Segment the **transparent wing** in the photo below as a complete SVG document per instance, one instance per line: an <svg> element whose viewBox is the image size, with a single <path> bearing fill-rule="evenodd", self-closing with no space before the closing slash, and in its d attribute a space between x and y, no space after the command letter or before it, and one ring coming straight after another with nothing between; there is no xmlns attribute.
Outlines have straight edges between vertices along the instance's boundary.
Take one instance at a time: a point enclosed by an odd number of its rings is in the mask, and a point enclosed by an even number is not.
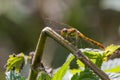
<svg viewBox="0 0 120 80"><path fill-rule="evenodd" d="M71 27L72 26L70 26L66 24L57 22L47 18L45 19L44 20L45 26L48 27L52 28L54 30L60 34L60 32L63 28L67 28L67 29Z"/></svg>

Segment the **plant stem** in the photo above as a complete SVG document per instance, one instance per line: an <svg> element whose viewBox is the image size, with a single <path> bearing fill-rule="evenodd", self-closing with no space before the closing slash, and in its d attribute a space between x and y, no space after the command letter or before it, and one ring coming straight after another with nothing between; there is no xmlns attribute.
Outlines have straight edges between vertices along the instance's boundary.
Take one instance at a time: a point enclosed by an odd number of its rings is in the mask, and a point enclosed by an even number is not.
<svg viewBox="0 0 120 80"><path fill-rule="evenodd" d="M107 74L106 74L101 70L87 58L79 49L74 46L68 41L66 40L58 34L53 30L51 28L47 27L43 29L40 35L40 36L37 46L35 53L35 55L33 59L31 72L30 72L29 76L29 80L36 80L37 76L39 71L37 70L40 66L39 65L41 61L42 56L45 43L47 36L51 37L53 39L64 47L72 53L77 59L81 60L84 64L90 68L103 80L110 80Z"/></svg>
<svg viewBox="0 0 120 80"><path fill-rule="evenodd" d="M37 78L38 72L39 74L39 69L38 68L43 66L39 65L40 63L41 65L41 61L42 57L45 44L45 43L47 36L45 32L46 32L46 29L43 29L40 35L37 45L34 55L31 66L31 70L30 71L28 80L36 80Z"/></svg>

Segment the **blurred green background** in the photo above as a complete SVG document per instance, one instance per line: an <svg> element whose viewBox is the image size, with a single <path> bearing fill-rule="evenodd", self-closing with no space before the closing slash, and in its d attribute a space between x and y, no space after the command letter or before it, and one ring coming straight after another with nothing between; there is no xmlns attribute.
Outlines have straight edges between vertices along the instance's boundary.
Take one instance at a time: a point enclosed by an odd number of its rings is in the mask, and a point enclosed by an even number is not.
<svg viewBox="0 0 120 80"><path fill-rule="evenodd" d="M119 44L120 40L120 1L118 0L0 0L0 80L5 80L5 76L4 72L5 70L4 66L10 54L23 52L27 54L30 52L35 50L36 46L39 36L41 30L45 27L43 19L45 18L49 18L53 20L63 22L68 24L69 25L73 26L81 31L81 32L90 37L105 44L106 46L110 44ZM51 39L48 39L46 43L45 50L43 58L43 62L49 67L51 67L55 68L61 65L62 65L62 63L65 59L69 52ZM85 47L89 47L88 46L84 46L85 44L80 43L80 44Z"/></svg>

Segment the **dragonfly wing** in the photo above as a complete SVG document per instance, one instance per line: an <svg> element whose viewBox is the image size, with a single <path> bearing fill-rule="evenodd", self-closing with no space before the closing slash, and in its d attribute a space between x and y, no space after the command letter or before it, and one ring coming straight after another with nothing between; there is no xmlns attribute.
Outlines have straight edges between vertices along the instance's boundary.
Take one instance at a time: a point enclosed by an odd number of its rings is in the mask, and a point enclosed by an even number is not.
<svg viewBox="0 0 120 80"><path fill-rule="evenodd" d="M70 26L66 24L57 22L47 18L45 19L44 20L45 26L48 27L49 27L56 31L57 30L58 31L59 29L59 31L63 29L64 28L70 28Z"/></svg>

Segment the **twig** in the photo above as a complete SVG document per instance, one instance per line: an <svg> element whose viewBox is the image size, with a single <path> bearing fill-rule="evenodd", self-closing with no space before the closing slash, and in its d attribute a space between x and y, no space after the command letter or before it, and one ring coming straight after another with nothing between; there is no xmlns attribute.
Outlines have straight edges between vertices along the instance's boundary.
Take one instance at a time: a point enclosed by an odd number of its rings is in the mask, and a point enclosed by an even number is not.
<svg viewBox="0 0 120 80"><path fill-rule="evenodd" d="M60 44L71 52L77 59L81 60L84 64L90 68L103 80L110 80L107 74L106 74L101 70L87 58L79 49L74 46L69 42L62 37L53 30L51 28L47 27L43 29L40 35L40 36L37 46L35 53L35 55L33 59L32 66L29 76L29 79L27 80L36 80L37 76L39 71L38 70L40 66L39 64L40 64L42 56L45 43L46 39L48 36L50 37Z"/></svg>

